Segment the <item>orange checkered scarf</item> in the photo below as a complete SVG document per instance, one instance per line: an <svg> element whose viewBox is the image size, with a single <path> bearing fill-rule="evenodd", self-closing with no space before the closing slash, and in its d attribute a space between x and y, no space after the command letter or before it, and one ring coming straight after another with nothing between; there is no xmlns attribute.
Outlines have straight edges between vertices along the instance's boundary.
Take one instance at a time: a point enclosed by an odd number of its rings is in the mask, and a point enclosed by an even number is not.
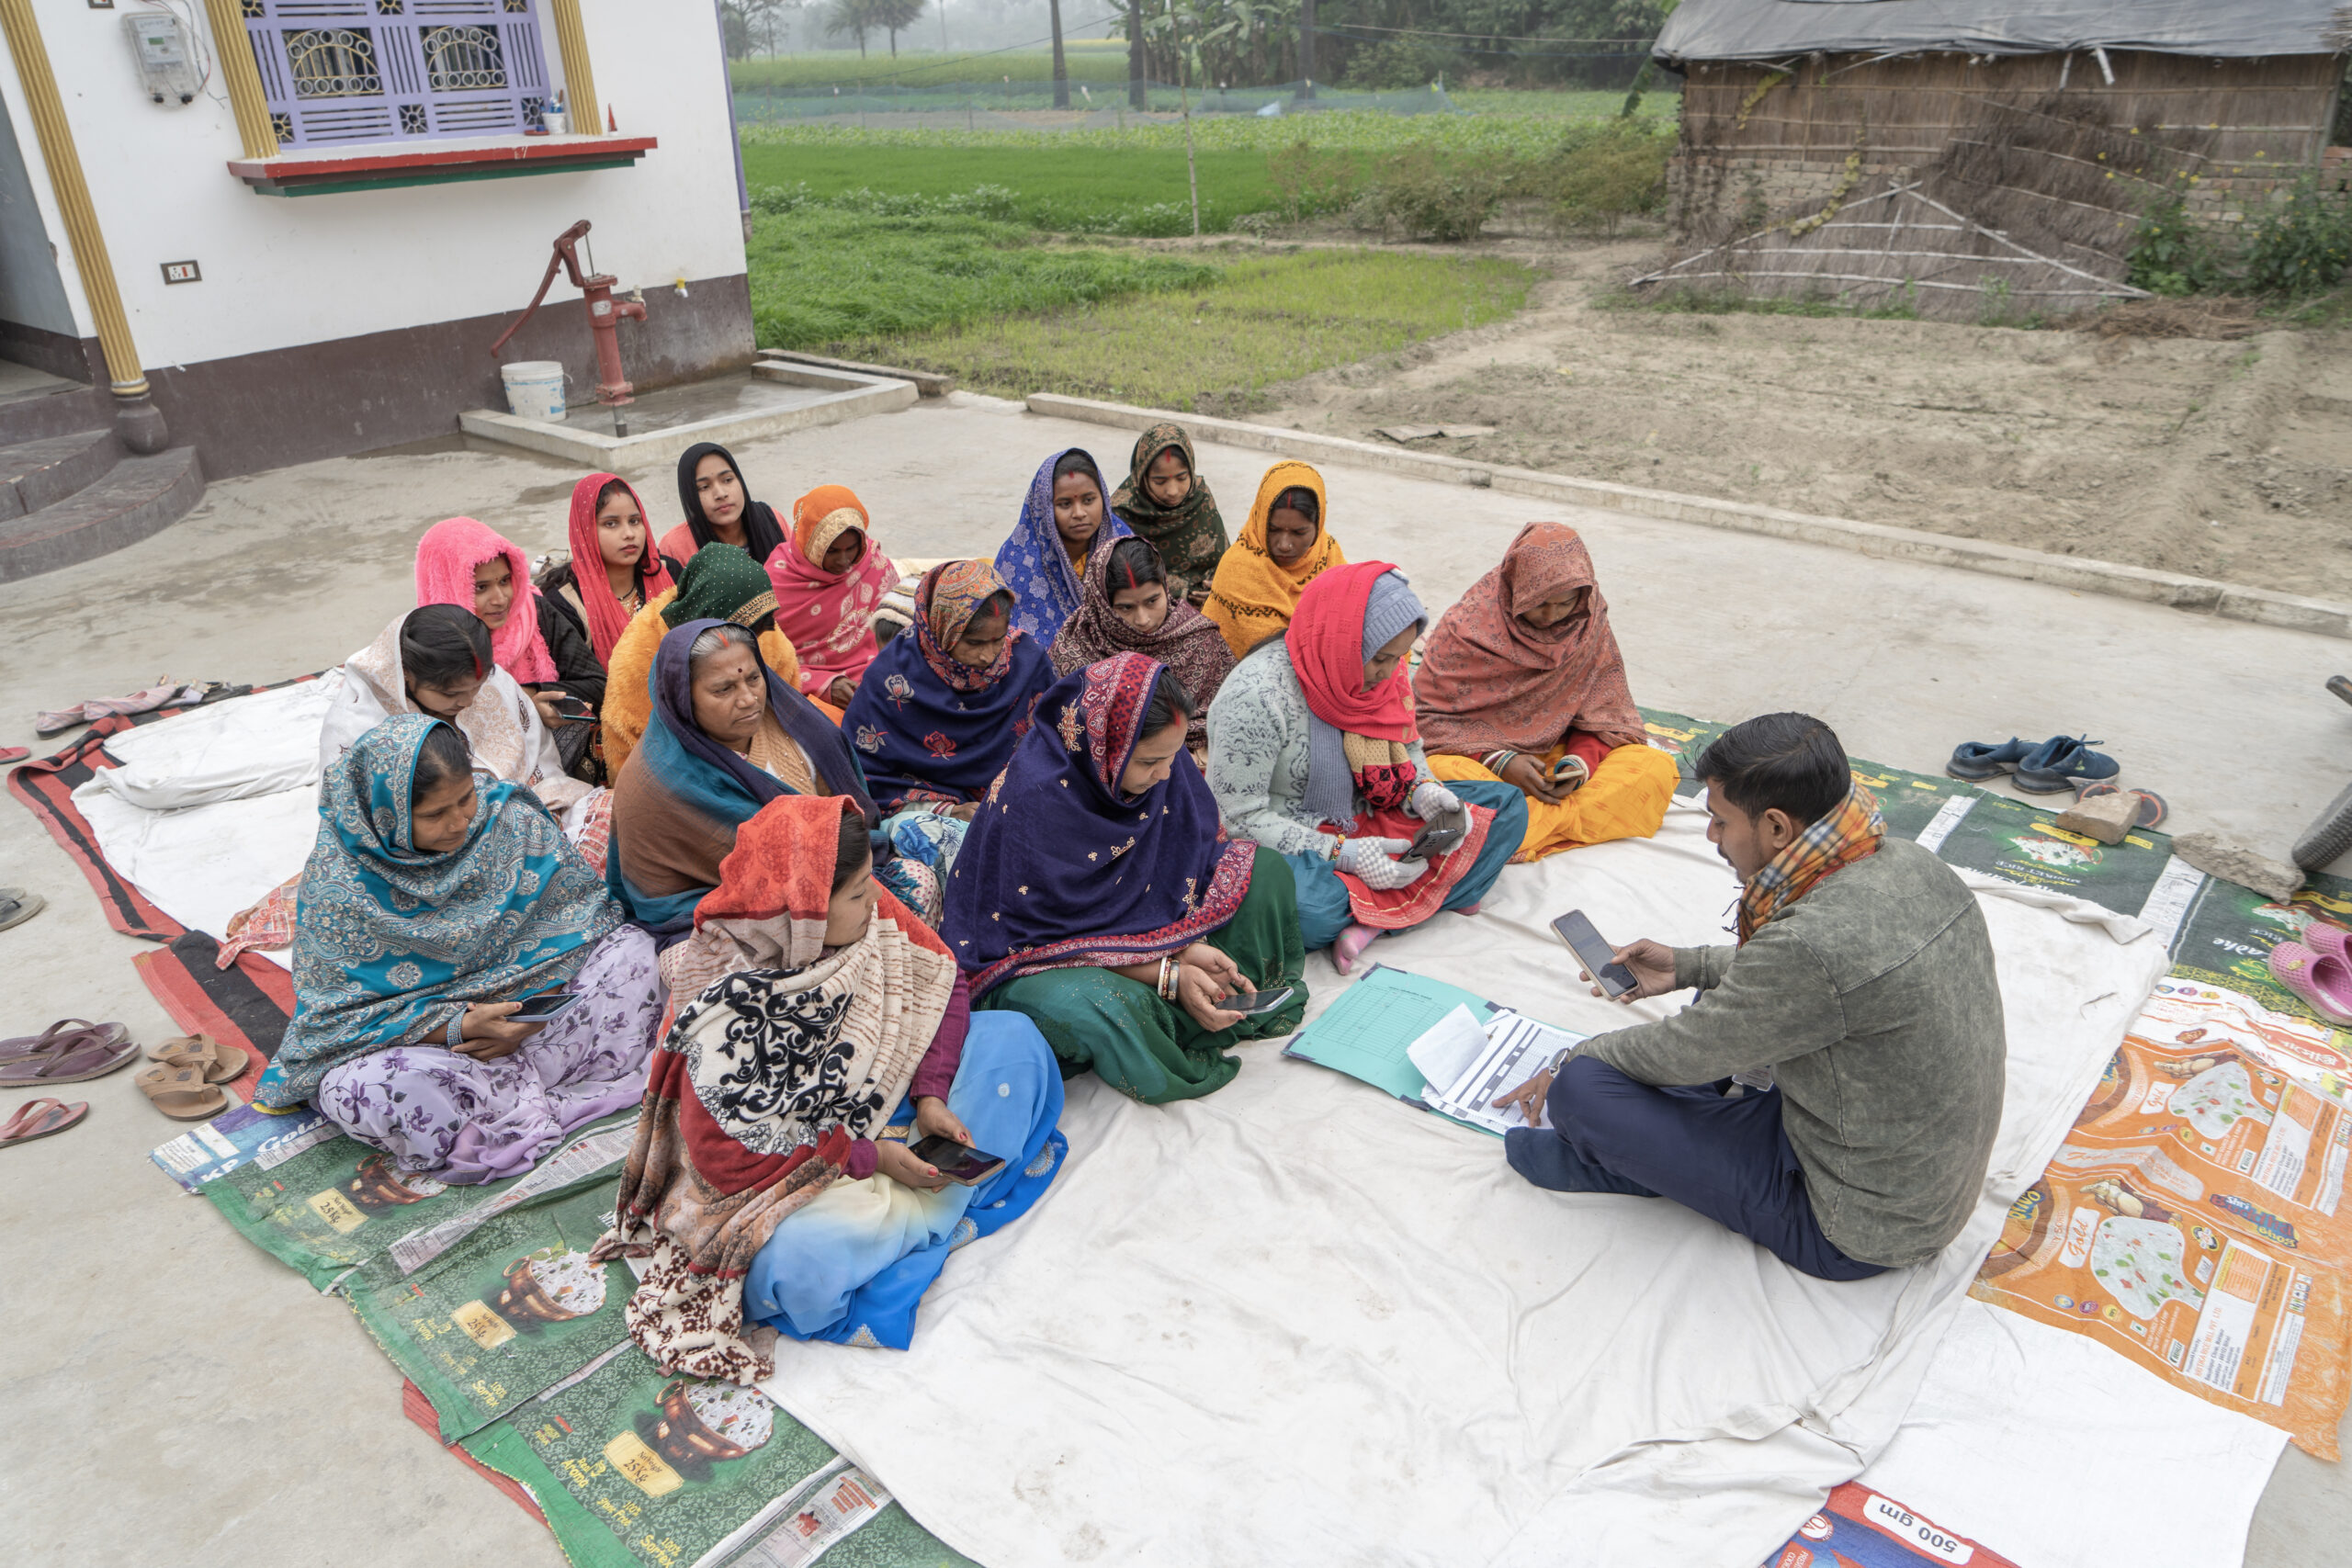
<svg viewBox="0 0 2352 1568"><path fill-rule="evenodd" d="M1808 827L1757 874L1742 891L1737 907L1737 940L1742 944L1829 874L1874 854L1884 840L1884 819L1873 796L1860 783L1854 783L1845 801Z"/></svg>

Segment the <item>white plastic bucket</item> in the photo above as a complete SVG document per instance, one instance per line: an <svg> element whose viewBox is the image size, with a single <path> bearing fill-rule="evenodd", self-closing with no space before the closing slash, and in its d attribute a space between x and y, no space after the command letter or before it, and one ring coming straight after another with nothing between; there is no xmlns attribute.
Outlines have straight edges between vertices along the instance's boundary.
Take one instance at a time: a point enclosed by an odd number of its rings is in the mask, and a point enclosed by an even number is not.
<svg viewBox="0 0 2352 1568"><path fill-rule="evenodd" d="M565 378L562 363L554 361L512 362L502 367L502 376L510 412L517 418L559 422L566 418Z"/></svg>

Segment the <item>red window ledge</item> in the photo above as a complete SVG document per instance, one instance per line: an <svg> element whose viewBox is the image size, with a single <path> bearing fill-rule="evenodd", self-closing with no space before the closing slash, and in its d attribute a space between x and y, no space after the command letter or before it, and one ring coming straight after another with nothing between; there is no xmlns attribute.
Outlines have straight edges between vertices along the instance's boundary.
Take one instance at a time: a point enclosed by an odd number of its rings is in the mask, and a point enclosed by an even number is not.
<svg viewBox="0 0 2352 1568"><path fill-rule="evenodd" d="M230 160L227 169L260 194L289 197L448 183L629 166L659 145L652 136L587 135L582 136L507 137L468 142L443 142L390 150L379 144L325 152L300 149L267 158Z"/></svg>

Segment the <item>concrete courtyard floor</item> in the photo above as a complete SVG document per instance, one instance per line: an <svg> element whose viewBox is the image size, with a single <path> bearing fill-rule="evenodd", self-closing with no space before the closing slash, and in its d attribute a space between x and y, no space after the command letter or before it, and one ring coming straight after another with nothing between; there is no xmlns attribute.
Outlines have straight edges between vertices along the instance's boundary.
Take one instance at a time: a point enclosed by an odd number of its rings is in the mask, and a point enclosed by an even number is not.
<svg viewBox="0 0 2352 1568"><path fill-rule="evenodd" d="M0 1373L0 1503L17 1562L262 1568L284 1564L558 1564L553 1539L401 1416L398 1376L338 1301L323 1300L155 1170L147 1152L182 1130L146 1105L126 1072L66 1091L93 1106L85 1125L0 1156L0 1318L13 1349ZM1958 740L2086 733L2173 805L2169 829L2220 828L2278 853L2352 773L2352 716L2320 683L2352 664L2352 644L2053 589L1617 513L1564 511L1484 491L1334 468L1327 471L1334 528L1351 559L1393 559L1437 611L1492 565L1521 522L1548 515L1585 530L1641 703L1714 719L1793 707L1824 716L1858 758L1933 773ZM55 750L31 732L33 710L175 679L266 682L337 663L412 603L413 541L435 519L470 513L534 551L561 545L573 472L552 461L451 440L219 482L184 522L119 555L0 588L0 743ZM818 482L849 483L870 506L883 547L912 558L990 554L1008 532L1038 460L1075 444L1122 469L1129 437L964 396L737 448L755 495L780 508ZM0 880L46 894L49 910L0 938L0 1034L31 1033L61 1015L121 1020L150 1043L176 1032L133 975L141 942L110 931L86 885L28 811L0 806ZM2255 1519L2246 1561L2256 1568L2320 1568L2352 1538L2352 1478L2289 1448ZM1201 464L1237 531L1267 457L1205 446ZM678 505L664 474L639 487L664 528ZM1950 1521L1996 1546L1997 1521Z"/></svg>

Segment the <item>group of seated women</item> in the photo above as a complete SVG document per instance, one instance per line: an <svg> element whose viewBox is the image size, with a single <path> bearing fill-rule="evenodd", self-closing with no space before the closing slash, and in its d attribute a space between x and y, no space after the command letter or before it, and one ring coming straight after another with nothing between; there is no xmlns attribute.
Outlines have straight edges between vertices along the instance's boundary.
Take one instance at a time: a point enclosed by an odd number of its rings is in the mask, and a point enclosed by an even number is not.
<svg viewBox="0 0 2352 1568"><path fill-rule="evenodd" d="M477 1183L522 1170L572 1130L624 1106L642 1106L607 1254L648 1260L631 1328L665 1368L748 1380L767 1371L775 1334L901 1346L949 1245L1018 1217L1058 1169L1061 1078L1084 1071L1149 1104L1209 1094L1237 1075L1236 1043L1291 1032L1306 1010L1306 954L1323 948L1344 975L1380 933L1477 908L1507 863L1658 829L1677 772L1647 744L1586 551L1572 528L1535 523L1435 626L1401 571L1341 554L1321 477L1304 463L1273 464L1231 543L1182 429L1148 430L1115 491L1083 450L1045 461L996 559L951 559L922 572L904 627L876 615L899 580L859 498L836 484L809 490L784 519L756 502L726 450L699 445L678 466L682 522L660 539L627 481L592 473L572 492L569 559L533 580L519 548L469 518L436 524L419 544L416 604L350 660L322 740L322 827L294 919L295 1017L256 1098L273 1107L305 1101L415 1176ZM908 1143L939 1134L1004 1158L978 1187L952 1185ZM578 995L543 1025L514 1017L551 991ZM1272 1008L1227 1006L1246 992L1288 992ZM1412 852L1432 827L1451 847Z"/></svg>

